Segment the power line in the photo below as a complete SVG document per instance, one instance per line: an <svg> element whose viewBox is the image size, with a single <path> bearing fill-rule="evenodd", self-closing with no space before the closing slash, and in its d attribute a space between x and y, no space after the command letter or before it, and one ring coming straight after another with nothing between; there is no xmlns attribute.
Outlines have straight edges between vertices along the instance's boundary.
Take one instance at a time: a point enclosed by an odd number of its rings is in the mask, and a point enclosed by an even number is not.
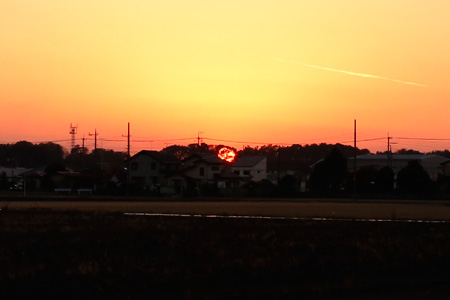
<svg viewBox="0 0 450 300"><path fill-rule="evenodd" d="M130 141L137 142L163 142L176 141L189 140L193 140L198 139L195 137L191 137L193 138L187 138L169 139L158 139L160 140L154 139L138 139L132 140Z"/></svg>
<svg viewBox="0 0 450 300"><path fill-rule="evenodd" d="M364 142L371 141L384 140L387 138L385 137L377 137L379 138L375 138L365 139L357 140L357 142ZM353 140L345 141L339 143L345 144L343 143L352 143L355 141Z"/></svg>
<svg viewBox="0 0 450 300"><path fill-rule="evenodd" d="M292 145L296 143L268 143L260 142L244 141L226 140L210 138L205 137L202 139L207 140L223 142L237 143L244 144L259 144L270 145L268 144L277 145Z"/></svg>
<svg viewBox="0 0 450 300"><path fill-rule="evenodd" d="M427 138L411 137L395 137L398 139L413 140L417 140L434 141L450 141L450 138Z"/></svg>

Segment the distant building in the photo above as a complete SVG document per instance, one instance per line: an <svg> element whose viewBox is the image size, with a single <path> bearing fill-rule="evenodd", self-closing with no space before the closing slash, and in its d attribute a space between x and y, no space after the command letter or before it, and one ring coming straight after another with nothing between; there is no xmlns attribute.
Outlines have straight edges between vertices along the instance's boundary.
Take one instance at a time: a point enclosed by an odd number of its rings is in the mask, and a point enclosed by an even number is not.
<svg viewBox="0 0 450 300"><path fill-rule="evenodd" d="M422 167L426 170L430 177L430 179L434 181L438 179L439 174L443 174L444 170L442 164L448 161L448 159L442 156L436 155L414 154L368 154L364 155L356 156L356 164L357 170L363 167L372 167L377 170L387 166L391 167L395 175L403 168L407 166L410 161L418 161ZM347 161L347 169L352 172L354 168L354 158L350 157Z"/></svg>

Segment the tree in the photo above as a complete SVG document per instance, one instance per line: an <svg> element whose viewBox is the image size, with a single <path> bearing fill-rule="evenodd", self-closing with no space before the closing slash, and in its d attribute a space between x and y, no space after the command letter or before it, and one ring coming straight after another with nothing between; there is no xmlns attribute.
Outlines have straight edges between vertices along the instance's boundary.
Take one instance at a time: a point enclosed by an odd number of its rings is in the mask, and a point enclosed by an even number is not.
<svg viewBox="0 0 450 300"><path fill-rule="evenodd" d="M166 147L161 150L160 153L168 155L172 155L176 157L181 160L185 159L186 158L192 154L192 149L186 146L176 145L173 145Z"/></svg>
<svg viewBox="0 0 450 300"><path fill-rule="evenodd" d="M386 166L378 170L375 176L375 185L376 191L383 193L388 193L393 191L394 187L394 177L395 175L393 169L388 166Z"/></svg>
<svg viewBox="0 0 450 300"><path fill-rule="evenodd" d="M20 141L14 144L0 145L0 164L12 167L16 166L30 168L45 166L51 163L62 162L64 155L64 151L61 145L53 143L45 143L35 144L25 141Z"/></svg>
<svg viewBox="0 0 450 300"><path fill-rule="evenodd" d="M398 187L400 191L405 193L420 194L425 193L429 191L430 183L430 178L428 174L418 161L409 161L408 165L402 169L398 172L397 179Z"/></svg>
<svg viewBox="0 0 450 300"><path fill-rule="evenodd" d="M397 149L396 154L405 154L409 155L416 154L423 154L422 152L411 149L407 149L403 148L403 149L398 150Z"/></svg>
<svg viewBox="0 0 450 300"><path fill-rule="evenodd" d="M347 178L347 163L345 158L340 151L335 148L331 152L324 160L316 164L311 175L311 187L312 191L316 192L320 192L333 193L338 191L342 189L345 183L345 179Z"/></svg>
<svg viewBox="0 0 450 300"><path fill-rule="evenodd" d="M367 166L365 167L361 167L356 173L356 188L358 192L366 193L370 193L374 192L374 189L376 174L377 173L375 167L371 166Z"/></svg>
<svg viewBox="0 0 450 300"><path fill-rule="evenodd" d="M285 196L291 196L295 195L296 191L296 179L294 176L290 175L285 175L280 181L278 187L278 191L280 195Z"/></svg>

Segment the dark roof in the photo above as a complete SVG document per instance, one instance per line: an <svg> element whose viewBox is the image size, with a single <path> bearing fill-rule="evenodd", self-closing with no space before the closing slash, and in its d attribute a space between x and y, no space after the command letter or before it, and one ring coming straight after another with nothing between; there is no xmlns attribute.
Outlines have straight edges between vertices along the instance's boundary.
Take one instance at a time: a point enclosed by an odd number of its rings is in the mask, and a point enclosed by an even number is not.
<svg viewBox="0 0 450 300"><path fill-rule="evenodd" d="M208 153L195 153L184 160L189 160L194 158L197 157L199 161L202 161L208 164L219 164L221 165L225 163L224 161L219 158L218 157L217 155Z"/></svg>
<svg viewBox="0 0 450 300"><path fill-rule="evenodd" d="M175 156L168 154L163 154L157 151L147 150L142 150L130 158L130 160L131 160L136 157L142 155L150 156L151 157L157 161L163 164L175 164L180 163L180 160Z"/></svg>
<svg viewBox="0 0 450 300"><path fill-rule="evenodd" d="M26 177L43 177L45 174L45 172L32 169L29 170L21 174L21 176Z"/></svg>
<svg viewBox="0 0 450 300"><path fill-rule="evenodd" d="M238 157L238 159L234 162L232 166L235 167L253 167L265 158L265 156L257 155L247 155L249 156L244 156Z"/></svg>
<svg viewBox="0 0 450 300"><path fill-rule="evenodd" d="M395 154L391 154L390 160L408 160L406 161L414 160L418 160L422 161L428 159L435 158L439 158L444 159L444 157L438 155L432 154L397 154L393 153ZM385 160L389 159L388 155L384 153L382 154L368 154L356 156L357 160ZM355 158L353 157L349 157L348 160L352 160Z"/></svg>

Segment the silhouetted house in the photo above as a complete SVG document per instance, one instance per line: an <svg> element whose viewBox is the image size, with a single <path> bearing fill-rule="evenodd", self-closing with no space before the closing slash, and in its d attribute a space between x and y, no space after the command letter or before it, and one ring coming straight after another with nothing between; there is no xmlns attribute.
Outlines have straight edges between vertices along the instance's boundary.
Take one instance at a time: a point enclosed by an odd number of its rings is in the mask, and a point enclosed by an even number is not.
<svg viewBox="0 0 450 300"><path fill-rule="evenodd" d="M450 160L448 160L441 163L443 174L445 176L450 176Z"/></svg>
<svg viewBox="0 0 450 300"><path fill-rule="evenodd" d="M44 175L44 184L46 184L48 188L52 188L56 192L62 191L63 192L72 193L78 192L82 190L88 190L92 192L94 188L94 181L92 175L83 174L78 172L66 171L60 171L53 173Z"/></svg>
<svg viewBox="0 0 450 300"><path fill-rule="evenodd" d="M161 152L155 151L143 150L133 156L129 160L129 165L130 169L129 171L131 184L142 188L146 190L152 190L167 185L167 177L170 173L179 169L181 165L180 160L174 156L160 153Z"/></svg>
<svg viewBox="0 0 450 300"><path fill-rule="evenodd" d="M399 171L407 166L410 161L418 161L421 166L425 169L429 175L431 180L436 181L439 175L444 173L443 163L449 160L442 156L436 155L414 154L367 154L365 155L356 156L356 164L357 170L363 167L371 167L378 170L386 166L391 167L395 175ZM354 158L350 157L347 161L347 169L352 172L354 168Z"/></svg>
<svg viewBox="0 0 450 300"><path fill-rule="evenodd" d="M0 167L0 175L5 177L7 181L9 186L13 189L22 189L23 181L23 177L22 175L27 172L31 170L30 169L18 167L16 168Z"/></svg>
<svg viewBox="0 0 450 300"><path fill-rule="evenodd" d="M24 184L23 185L27 192L40 191L42 188L42 184L45 173L43 170L34 169L26 172L22 174L22 176Z"/></svg>

